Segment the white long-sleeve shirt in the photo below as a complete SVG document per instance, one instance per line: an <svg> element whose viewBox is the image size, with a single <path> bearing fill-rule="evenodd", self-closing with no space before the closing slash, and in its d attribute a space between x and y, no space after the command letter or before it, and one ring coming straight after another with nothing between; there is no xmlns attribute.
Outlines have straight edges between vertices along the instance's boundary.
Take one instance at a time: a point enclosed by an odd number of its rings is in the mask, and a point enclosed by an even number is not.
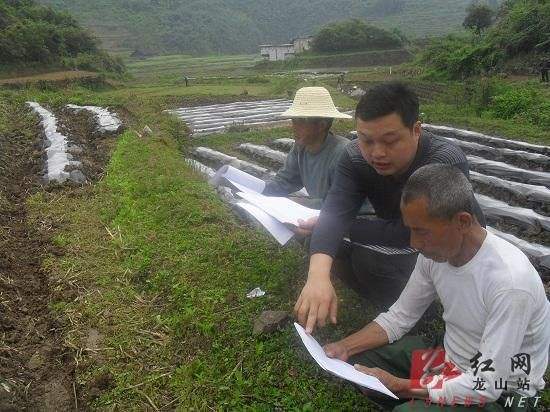
<svg viewBox="0 0 550 412"><path fill-rule="evenodd" d="M543 378L548 362L550 338L550 307L540 276L523 253L513 245L489 232L477 254L466 265L455 267L447 263L438 263L420 255L408 283L396 303L385 313L380 314L375 320L387 333L390 343L399 339L413 327L437 295L444 309L443 318L445 325L444 347L447 359L455 365L462 373L455 378L444 381L441 388L427 388L432 402L464 403L466 399L473 403L494 402L501 396L503 383L507 381L507 390L526 396L532 396L545 385ZM512 358L519 354L528 354L530 358L530 370L529 375L516 364L512 368ZM486 390L474 389L481 378ZM477 364L470 361L480 353ZM525 379L529 379L527 388Z"/></svg>

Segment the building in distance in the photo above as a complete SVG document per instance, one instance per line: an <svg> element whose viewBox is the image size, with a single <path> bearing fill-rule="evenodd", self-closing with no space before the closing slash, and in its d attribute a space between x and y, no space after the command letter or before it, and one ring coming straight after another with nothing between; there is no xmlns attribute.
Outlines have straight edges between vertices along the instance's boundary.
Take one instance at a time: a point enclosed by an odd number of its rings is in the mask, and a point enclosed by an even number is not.
<svg viewBox="0 0 550 412"><path fill-rule="evenodd" d="M293 40L292 43L277 45L265 44L267 45L260 45L260 53L262 57L266 60L273 61L280 61L287 60L294 57L297 54L301 53L310 49L312 37L298 37Z"/></svg>

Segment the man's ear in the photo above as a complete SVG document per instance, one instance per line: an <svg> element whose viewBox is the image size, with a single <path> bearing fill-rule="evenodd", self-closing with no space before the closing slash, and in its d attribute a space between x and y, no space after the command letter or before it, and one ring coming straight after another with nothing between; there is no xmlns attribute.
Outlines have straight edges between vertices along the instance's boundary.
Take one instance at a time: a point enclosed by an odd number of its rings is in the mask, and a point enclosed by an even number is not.
<svg viewBox="0 0 550 412"><path fill-rule="evenodd" d="M466 212L460 212L455 215L455 220L457 223L460 230L465 231L469 231L472 226L474 222L474 218L470 213Z"/></svg>
<svg viewBox="0 0 550 412"><path fill-rule="evenodd" d="M418 121L414 124L413 129L413 134L416 136L414 137L419 137L421 134L422 128L421 123L422 122Z"/></svg>

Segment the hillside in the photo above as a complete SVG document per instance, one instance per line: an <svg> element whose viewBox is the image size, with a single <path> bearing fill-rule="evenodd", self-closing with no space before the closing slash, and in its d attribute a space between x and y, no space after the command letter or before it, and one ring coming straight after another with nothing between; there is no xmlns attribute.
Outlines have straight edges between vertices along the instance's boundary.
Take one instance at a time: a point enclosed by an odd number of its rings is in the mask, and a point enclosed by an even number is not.
<svg viewBox="0 0 550 412"><path fill-rule="evenodd" d="M286 42L294 37L314 33L322 26L330 22L352 18L361 18L386 28L398 27L403 33L411 37L419 37L439 35L460 29L469 0L281 0L275 1L261 0L145 0L38 0L59 10L67 10L101 39L108 50L140 50L151 53L222 53L255 52L259 43Z"/></svg>
<svg viewBox="0 0 550 412"><path fill-rule="evenodd" d="M15 69L22 70L37 68L56 67L77 68L98 71L115 71L120 72L124 69L121 64L99 48L97 40L81 27L79 23L68 14L57 12L48 7L37 4L32 0L25 0L11 1L0 0L0 71L7 71Z"/></svg>
<svg viewBox="0 0 550 412"><path fill-rule="evenodd" d="M500 8L497 21L483 32L479 33L472 32L461 35L451 35L436 39L427 47L420 59L421 64L430 67L431 74L441 77L460 79L474 75L502 72L521 74L529 74L543 61L550 57L550 3L537 0L509 0ZM527 102L534 100L534 96L524 96Z"/></svg>

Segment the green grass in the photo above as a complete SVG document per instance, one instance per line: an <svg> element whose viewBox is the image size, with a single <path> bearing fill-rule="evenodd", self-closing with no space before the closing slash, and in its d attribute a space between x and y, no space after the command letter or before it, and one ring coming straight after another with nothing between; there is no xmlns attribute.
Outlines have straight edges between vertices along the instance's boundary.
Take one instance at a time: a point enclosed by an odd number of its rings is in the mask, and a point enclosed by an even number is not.
<svg viewBox="0 0 550 412"><path fill-rule="evenodd" d="M258 55L212 56L197 57L186 55L169 55L167 56L158 56L139 60L128 58L127 63L128 72L138 81L162 81L168 79L188 77L205 77L223 75L240 75L249 73L249 69L253 67L260 58Z"/></svg>
<svg viewBox="0 0 550 412"><path fill-rule="evenodd" d="M546 87L533 79L511 80L493 79L486 81L476 78L465 85L457 82L448 82L444 90L448 92L439 93L438 98L422 107L426 120L431 123L446 123L454 126L467 128L493 135L501 136L516 140L522 140L545 145L550 145L550 135L547 110L550 105L550 88ZM507 99L507 106L503 107L512 113L511 118L501 118L496 111L497 103L498 99L510 92L521 92L520 96L524 94L530 96L529 101L530 107L524 107L516 95ZM482 89L485 85L489 84L488 95L483 103L483 94ZM470 102L466 103L463 98L467 92L470 96ZM538 112L539 120L535 119L529 112ZM545 115L547 120L542 120Z"/></svg>
<svg viewBox="0 0 550 412"><path fill-rule="evenodd" d="M290 310L303 281L304 254L296 245L281 249L266 235L244 227L218 199L212 190L186 167L174 141L164 138L142 139L128 131L120 140L104 180L96 186L64 193L41 193L31 198L30 205L37 219L55 222L61 227L57 243L65 246L65 257L48 259L46 267L63 288L75 287L84 292L80 299L55 302L55 307L66 313L74 327L67 339L71 347L84 348L88 328L97 328L104 337L101 362L85 351L80 355L78 377L83 392L101 377L110 376L113 383L93 404L98 407L115 405L123 409L140 409L151 400L158 407L170 404L186 410L211 407L233 409L247 408L269 410L276 406L285 409L352 409L368 407L368 401L347 385L325 376L306 355L291 326L269 337L254 337L251 332L252 320L264 309ZM340 315L344 324L321 335L323 341L340 336L366 321L353 298ZM249 300L244 295L258 285L268 292L265 298Z"/></svg>
<svg viewBox="0 0 550 412"><path fill-rule="evenodd" d="M174 96L128 93L123 88L94 90L84 87L44 90L32 87L18 92L4 92L22 111L24 100L37 100L56 109L68 102L107 105L124 114L130 129L119 141L104 179L96 185L78 189L38 193L29 200L30 214L37 224L51 224L56 228L51 240L64 251L63 257L51 256L44 264L56 293L49 307L72 326L67 329L66 345L74 350L79 365L76 373L78 391L98 408L117 406L125 410L141 410L152 402L159 407L238 409L346 409L369 408L369 403L352 388L326 376L312 362L302 348L291 326L269 337L254 337L251 333L253 319L264 309L291 309L304 280L305 254L297 245L281 248L268 236L245 227L202 180L185 166L180 149L188 145L183 124L171 116L159 114L170 104L174 104ZM342 336L366 322L364 311L350 293L340 293L349 304L341 313L342 325L320 335L323 342ZM102 338L97 351L86 351L90 329L98 330ZM265 298L249 301L244 294L257 285L269 292ZM242 139L265 139L289 128L241 135ZM238 135L211 136L211 142L227 148ZM143 139L131 130L140 130L146 123L152 127L156 137ZM232 98L222 93L207 98ZM193 95L183 99L198 100L204 97ZM286 88L286 82L269 86Z"/></svg>
<svg viewBox="0 0 550 412"><path fill-rule="evenodd" d="M129 130L120 138L105 176L99 183L83 188L39 192L28 201L32 217L37 224L54 227L53 242L65 251L63 256L51 256L44 264L56 293L50 307L70 324L65 341L78 357L77 388L82 395L94 393L93 388L102 387L93 400L94 407L141 410L154 404L159 408L201 409L368 410L373 406L350 387L322 373L303 350L291 326L268 337L252 336L252 320L264 309L290 310L305 279L306 255L296 244L282 249L266 235L246 227L185 164L181 153L191 146L204 145L237 154L235 146L242 141L266 143L276 138L292 136L289 127L188 138L185 125L174 117L162 113L164 109L202 103L239 100L245 88L250 98L284 97L303 85L327 85L339 107L352 110L356 101L336 91L333 78L305 82L293 74L280 78L248 73L243 79L205 80L188 88L169 76L154 82L139 79L109 87L31 87L18 91L0 91L0 99L23 109L23 101L34 100L58 108L67 103L107 105L123 115ZM473 111L446 103L437 102L422 107L430 122L441 122L546 143L549 133L523 123L478 118ZM351 293L340 289L340 325L322 331L318 336L323 343L342 336L362 326L371 317ZM349 73L354 80L382 80L387 70L366 69ZM89 329L97 329L103 337L96 351L86 351ZM268 292L264 298L249 301L244 294L258 285ZM354 129L353 121L335 121L334 130L342 134ZM153 129L154 138L140 138L137 134L147 124ZM8 120L0 103L0 134ZM173 62L158 60L159 69Z"/></svg>

